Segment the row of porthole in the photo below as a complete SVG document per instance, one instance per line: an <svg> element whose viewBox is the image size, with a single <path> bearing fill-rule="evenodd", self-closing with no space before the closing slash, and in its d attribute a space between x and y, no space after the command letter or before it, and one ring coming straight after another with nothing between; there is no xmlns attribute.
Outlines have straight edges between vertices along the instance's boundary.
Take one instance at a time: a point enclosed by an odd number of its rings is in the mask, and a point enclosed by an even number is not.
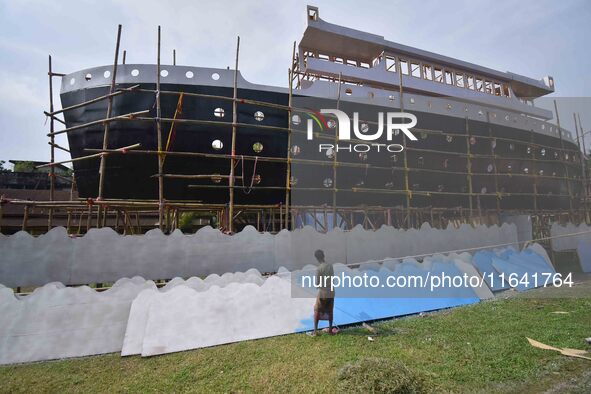
<svg viewBox="0 0 591 394"><path fill-rule="evenodd" d="M214 116L219 118L223 118L225 115L225 110L219 107L214 109ZM261 111L256 111L253 115L255 120L259 122L263 121L265 116L263 112Z"/></svg>
<svg viewBox="0 0 591 394"><path fill-rule="evenodd" d="M222 141L218 139L215 139L212 143L211 145L214 150L220 150L222 149L224 145ZM255 142L252 146L252 148L255 153L259 153L263 151L264 147L262 143L258 142Z"/></svg>
<svg viewBox="0 0 591 394"><path fill-rule="evenodd" d="M558 135L559 131L557 128L556 132L551 124L549 127L549 131ZM344 91L348 96L352 95L352 88L348 88ZM409 101L410 104L415 104L415 98L410 96ZM395 100L395 95L389 95L388 98L391 102ZM453 104L447 104L447 109L449 110L453 109ZM479 110L477 115L484 116L483 110ZM368 94L370 98L374 98L374 94L375 93L371 92ZM506 121L510 121L510 116L506 114L505 119ZM545 125L543 122L540 129L545 130ZM468 112L469 110L468 106L464 107L465 112ZM494 118L496 118L497 114L493 112L491 115ZM513 122L517 123L517 117L513 117ZM428 101L428 105L431 109L431 101Z"/></svg>
<svg viewBox="0 0 591 394"><path fill-rule="evenodd" d="M185 78L192 79L195 75L192 71L188 71L185 74ZM134 77L139 76L140 72L138 69L134 69L129 73ZM211 74L211 78L216 81L220 79L220 75L215 72ZM167 77L169 74L168 70L162 69L160 72L161 77ZM105 79L111 77L111 71L107 70L102 74ZM84 78L87 81L91 80L94 76L90 73L86 73ZM75 78L70 78L70 85L75 85Z"/></svg>

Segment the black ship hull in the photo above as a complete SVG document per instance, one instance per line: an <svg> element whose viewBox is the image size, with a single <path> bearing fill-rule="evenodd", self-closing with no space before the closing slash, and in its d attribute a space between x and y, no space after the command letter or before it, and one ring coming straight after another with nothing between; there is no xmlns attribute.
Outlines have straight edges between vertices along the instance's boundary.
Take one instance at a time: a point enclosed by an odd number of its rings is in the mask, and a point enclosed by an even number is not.
<svg viewBox="0 0 591 394"><path fill-rule="evenodd" d="M407 141L406 153L366 154L342 151L337 154L336 181L333 158L318 150L318 142L334 143L334 131L324 130L325 140L307 141L304 132L293 131L291 143L292 152L298 153L292 165L292 204L308 205L336 204L340 206L404 206L409 196L412 206L494 208L505 210L564 209L577 207L582 188L580 158L576 144L560 138L483 121L409 110L417 116L418 123L414 131L419 141ZM286 166L285 161L241 160L242 156L286 159L288 150L288 133L278 129L261 129L257 125L288 128L288 114L284 109L239 102L236 147L236 204L281 204L285 202ZM232 135L232 101L185 95L178 118L225 122L229 125L183 123L176 121L167 151L230 155ZM107 155L103 198L110 199L158 199L158 155L129 153ZM164 199L198 201L211 204L226 204L229 200L228 179L200 179L164 178ZM157 151L156 121L122 120L110 123L108 147L113 149L140 143L140 150ZM230 160L226 157L201 157L169 154L165 157L163 173L194 175L230 174ZM149 117L156 117L154 84L142 84L138 90L114 97L112 117L149 109ZM72 159L88 155L88 149L102 149L104 126L99 124L67 133ZM98 197L99 159L73 162L79 195L86 198ZM64 113L67 127L104 119L107 107L107 100ZM231 97L234 91L227 87L192 85L162 84L161 90ZM288 97L285 93L238 88L238 98L288 106ZM108 85L62 93L62 106L67 107L108 94ZM340 101L342 110L360 111L361 119L374 119L377 111L397 110ZM179 95L164 93L161 97L162 118L174 118ZM171 122L162 122L163 148L168 144ZM335 108L335 100L316 99L317 108ZM223 142L220 150L211 146L214 139ZM256 120L253 113L263 111L264 119ZM252 150L257 142L263 149L259 153ZM391 143L403 143L401 133ZM313 160L318 162L304 164L297 160Z"/></svg>

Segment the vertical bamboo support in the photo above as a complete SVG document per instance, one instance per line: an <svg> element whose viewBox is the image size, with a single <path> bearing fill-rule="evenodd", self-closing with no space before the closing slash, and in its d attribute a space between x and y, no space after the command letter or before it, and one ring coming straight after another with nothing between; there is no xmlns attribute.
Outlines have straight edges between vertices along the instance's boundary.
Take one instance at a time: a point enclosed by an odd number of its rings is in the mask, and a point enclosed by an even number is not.
<svg viewBox="0 0 591 394"><path fill-rule="evenodd" d="M501 215L500 214L500 197L501 199L498 183L498 170L495 149L493 146L493 139L492 128L490 122L490 112L487 111L487 119L488 133L490 146L490 150L491 154L494 173L494 179L496 199L496 204L497 216Z"/></svg>
<svg viewBox="0 0 591 394"><path fill-rule="evenodd" d="M336 210L337 202L337 150L336 148L338 145L338 121L337 126L334 130L335 134L334 142L336 147L333 149L333 187L332 197L333 229L337 226ZM342 84L342 73L339 73L338 86L337 98L336 109L339 110L340 108L341 88ZM326 228L328 232L328 222Z"/></svg>
<svg viewBox="0 0 591 394"><path fill-rule="evenodd" d="M583 196L585 207L587 200L587 182L585 165L584 154L584 146L581 152L581 148L580 134L582 135L583 131L579 121L577 123L577 118L575 113L573 113L575 128L577 139L577 143L579 150L579 160L581 164L581 172L582 180ZM581 134L579 131L579 127L581 127Z"/></svg>
<svg viewBox="0 0 591 394"><path fill-rule="evenodd" d="M560 125L560 121L557 104L556 100L553 100L554 104L555 111L557 124L558 128L561 147L561 152L560 159L563 163L564 166L567 189L569 197L569 210L572 214L573 206L573 201L570 180L569 176L568 165L564 161L563 153L564 151L564 142L562 136L562 130Z"/></svg>
<svg viewBox="0 0 591 394"><path fill-rule="evenodd" d="M238 64L240 42L240 38L238 35L237 41L234 76L233 87L233 111L232 128L231 151L231 161L229 181L229 187L228 230L231 234L233 231L234 209L234 194L235 176L236 154L237 115L237 98Z"/></svg>
<svg viewBox="0 0 591 394"><path fill-rule="evenodd" d="M537 188L538 178L538 174L536 158L534 145L534 133L533 128L530 133L530 137L532 157L533 161L532 162L533 187L534 201L534 214L537 214L538 210L538 192Z"/></svg>
<svg viewBox="0 0 591 394"><path fill-rule="evenodd" d="M53 164L55 161L55 146L54 125L54 118L53 111L54 113L53 94L53 82L52 59L51 55L49 55L48 61L49 97L49 110L51 114L49 122L50 122L50 163ZM55 166L51 165L49 174L50 180L50 191L49 195L50 201L54 201L55 187ZM48 211L48 231L52 228L53 216L53 208L50 207Z"/></svg>
<svg viewBox="0 0 591 394"><path fill-rule="evenodd" d="M468 117L465 117L466 146L467 152L467 176L469 199L469 219L472 220L473 203L472 199L473 195L472 170L472 164L471 160L472 156L471 151L471 136L469 126L469 121Z"/></svg>
<svg viewBox="0 0 591 394"><path fill-rule="evenodd" d="M116 80L120 42L122 26L123 25L119 24L117 34L116 44L110 88L110 93L111 95L115 92ZM102 199L104 195L104 184L106 168L106 160L107 154L103 152L101 156L99 172L99 183L98 198ZM108 143L109 131L111 122L105 122L103 137L103 141L102 150L108 150ZM113 106L113 97L109 96L107 110L106 118L111 118Z"/></svg>
<svg viewBox="0 0 591 394"><path fill-rule="evenodd" d="M163 230L164 198L164 189L163 166L162 143L161 111L160 92L160 71L161 65L160 61L161 47L161 27L158 26L157 60L156 99L156 115L158 159L158 181L159 203L158 218L159 216L158 224L161 231Z"/></svg>
<svg viewBox="0 0 591 394"><path fill-rule="evenodd" d="M123 53L122 64L126 64L126 50L123 50Z"/></svg>
<svg viewBox="0 0 591 394"><path fill-rule="evenodd" d="M406 147L406 138L403 134L402 137L403 152L404 172L405 192L406 198L406 205L407 213L405 219L403 215L403 228L406 222L407 224L407 229L410 221L410 208L411 192L409 188L409 178L408 161ZM400 64L398 64L399 84L400 107L400 111L404 112L403 85L403 77L402 70Z"/></svg>
<svg viewBox="0 0 591 394"><path fill-rule="evenodd" d="M585 137L585 133L580 117L580 113L577 113L578 121L579 126L581 130L581 140L583 156L582 158L583 162L583 166L585 167L585 170L587 170L586 165L586 149L585 140L584 135ZM587 185L585 192L585 202L587 202L588 191L587 176L587 171L585 171L585 181ZM586 207L585 205L585 209L586 211Z"/></svg>
<svg viewBox="0 0 591 394"><path fill-rule="evenodd" d="M29 205L25 205L24 210L24 212L22 224L22 231L27 231L27 227L29 215Z"/></svg>
<svg viewBox="0 0 591 394"><path fill-rule="evenodd" d="M176 49L173 49L173 65L176 66Z"/></svg>
<svg viewBox="0 0 591 394"><path fill-rule="evenodd" d="M288 118L287 153L286 184L285 207L285 229L289 230L290 201L291 185L291 145L292 123L292 110L293 88L293 71L295 60L296 43L294 40L292 54L292 66L289 71L289 83L288 106ZM280 218L281 222L283 222L283 216L281 213Z"/></svg>

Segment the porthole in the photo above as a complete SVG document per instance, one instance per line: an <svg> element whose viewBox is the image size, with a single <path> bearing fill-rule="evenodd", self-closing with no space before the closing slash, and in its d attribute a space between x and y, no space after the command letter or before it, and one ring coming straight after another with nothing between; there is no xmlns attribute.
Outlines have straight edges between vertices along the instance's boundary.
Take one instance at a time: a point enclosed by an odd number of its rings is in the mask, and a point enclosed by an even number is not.
<svg viewBox="0 0 591 394"><path fill-rule="evenodd" d="M415 104L415 99L411 97L409 101L411 104Z"/></svg>
<svg viewBox="0 0 591 394"><path fill-rule="evenodd" d="M216 150L221 150L223 148L223 144L221 140L217 139L212 142L212 148Z"/></svg>
<svg viewBox="0 0 591 394"><path fill-rule="evenodd" d="M446 140L449 144L450 143L453 141L453 136L449 135L446 136Z"/></svg>
<svg viewBox="0 0 591 394"><path fill-rule="evenodd" d="M352 89L348 88L345 90L345 94L349 96L353 95L352 94Z"/></svg>
<svg viewBox="0 0 591 394"><path fill-rule="evenodd" d="M140 73L138 69L134 69L131 71L131 75L135 77L137 77Z"/></svg>
<svg viewBox="0 0 591 394"><path fill-rule="evenodd" d="M255 174L252 181L253 183L253 184L257 185L260 184L260 183L262 179L260 174Z"/></svg>
<svg viewBox="0 0 591 394"><path fill-rule="evenodd" d="M496 139L493 139L491 142L491 148L494 150L496 148L497 144Z"/></svg>
<svg viewBox="0 0 591 394"><path fill-rule="evenodd" d="M532 150L530 146L528 146L526 150L527 152L527 154L531 154L532 152Z"/></svg>
<svg viewBox="0 0 591 394"><path fill-rule="evenodd" d="M482 110L479 110L478 113L480 116L483 116L484 114Z"/></svg>
<svg viewBox="0 0 591 394"><path fill-rule="evenodd" d="M395 96L393 95L389 95L388 98L390 101L394 101L395 100Z"/></svg>
<svg viewBox="0 0 591 394"><path fill-rule="evenodd" d="M70 85L74 85L75 83L75 78L71 78L70 83Z"/></svg>
<svg viewBox="0 0 591 394"><path fill-rule="evenodd" d="M391 159L393 163L396 163L398 160L398 158L396 154L395 154L391 156Z"/></svg>
<svg viewBox="0 0 591 394"><path fill-rule="evenodd" d="M296 114L294 114L291 119L292 119L292 124L297 126L298 125L301 123L301 119L300 115Z"/></svg>
<svg viewBox="0 0 591 394"><path fill-rule="evenodd" d="M332 147L327 149L325 155L326 153L327 158L332 159L335 157L335 152L333 148Z"/></svg>
<svg viewBox="0 0 591 394"><path fill-rule="evenodd" d="M422 132L420 133L420 137L422 140L426 140L428 136L426 132Z"/></svg>
<svg viewBox="0 0 591 394"><path fill-rule="evenodd" d="M219 107L214 110L214 116L219 118L223 118L225 116L225 112L223 108L219 108Z"/></svg>
<svg viewBox="0 0 591 394"><path fill-rule="evenodd" d="M255 153L259 153L263 151L263 144L259 142L255 142L252 147L252 148Z"/></svg>
<svg viewBox="0 0 591 394"><path fill-rule="evenodd" d="M194 73L191 71L187 71L185 74L186 78L190 79L194 77Z"/></svg>
<svg viewBox="0 0 591 394"><path fill-rule="evenodd" d="M88 81L92 79L92 74L88 73L85 75L85 80Z"/></svg>
<svg viewBox="0 0 591 394"><path fill-rule="evenodd" d="M327 122L327 124L329 128L334 129L336 126L336 121L332 119L329 119Z"/></svg>
<svg viewBox="0 0 591 394"><path fill-rule="evenodd" d="M111 74L112 73L108 70L105 70L103 74L104 78L109 78Z"/></svg>
<svg viewBox="0 0 591 394"><path fill-rule="evenodd" d="M505 118L506 121L509 121L509 115L506 115Z"/></svg>
<svg viewBox="0 0 591 394"><path fill-rule="evenodd" d="M219 80L220 76L218 73L213 73L211 76L212 79L215 80Z"/></svg>
<svg viewBox="0 0 591 394"><path fill-rule="evenodd" d="M565 160L568 161L569 159L569 154L567 153L565 153Z"/></svg>
<svg viewBox="0 0 591 394"><path fill-rule="evenodd" d="M423 165L424 167L424 157L420 156L417 161L418 165L422 167Z"/></svg>
<svg viewBox="0 0 591 394"><path fill-rule="evenodd" d="M544 170L540 169L542 170L539 170L539 175L542 176L544 175Z"/></svg>
<svg viewBox="0 0 591 394"><path fill-rule="evenodd" d="M324 187L328 188L332 186L333 182L331 178L325 178L323 182Z"/></svg>
<svg viewBox="0 0 591 394"><path fill-rule="evenodd" d="M301 148L297 145L293 145L291 149L291 152L292 156L296 156L300 154L301 150Z"/></svg>
<svg viewBox="0 0 591 394"><path fill-rule="evenodd" d="M487 168L487 172L490 173L492 172L494 168L493 164L488 164Z"/></svg>
<svg viewBox="0 0 591 394"><path fill-rule="evenodd" d="M487 193L487 189L486 187L482 187L481 190L481 194L485 194Z"/></svg>
<svg viewBox="0 0 591 394"><path fill-rule="evenodd" d="M541 156L545 156L546 152L546 151L543 147L540 152Z"/></svg>
<svg viewBox="0 0 591 394"><path fill-rule="evenodd" d="M163 77L167 77L169 73L167 70L164 69L160 71L160 75Z"/></svg>
<svg viewBox="0 0 591 394"><path fill-rule="evenodd" d="M365 152L360 152L358 156L361 161L366 161L368 157L367 153Z"/></svg>
<svg viewBox="0 0 591 394"><path fill-rule="evenodd" d="M510 164L507 165L507 170L508 172L512 172L512 165Z"/></svg>
<svg viewBox="0 0 591 394"><path fill-rule="evenodd" d="M468 112L469 110L467 106L465 106L464 109L465 112Z"/></svg>
<svg viewBox="0 0 591 394"><path fill-rule="evenodd" d="M386 184L385 182L385 187L389 189L393 189L394 187L394 183L392 182L387 182Z"/></svg>
<svg viewBox="0 0 591 394"><path fill-rule="evenodd" d="M475 145L476 143L476 138L472 136L471 138L470 136L469 142L470 140L470 145Z"/></svg>
<svg viewBox="0 0 591 394"><path fill-rule="evenodd" d="M369 130L369 125L366 123L362 123L360 126L360 131L363 133L367 133Z"/></svg>
<svg viewBox="0 0 591 394"><path fill-rule="evenodd" d="M219 184L221 182L222 178L220 174L213 174L211 177L211 181L214 183Z"/></svg>
<svg viewBox="0 0 591 394"><path fill-rule="evenodd" d="M394 132L394 136L398 136L400 134L400 130L399 129L395 129Z"/></svg>
<svg viewBox="0 0 591 394"><path fill-rule="evenodd" d="M450 110L454 107L450 104L447 104L447 109Z"/></svg>
<svg viewBox="0 0 591 394"><path fill-rule="evenodd" d="M558 159L559 156L558 152L554 152L554 158L557 159Z"/></svg>
<svg viewBox="0 0 591 394"><path fill-rule="evenodd" d="M261 122L264 118L264 113L261 111L257 111L254 113L254 117L256 121Z"/></svg>
<svg viewBox="0 0 591 394"><path fill-rule="evenodd" d="M293 176L291 176L290 179L290 185L293 186L297 185L298 181L298 178Z"/></svg>
<svg viewBox="0 0 591 394"><path fill-rule="evenodd" d="M515 146L512 142L510 145L509 143L509 149L510 151L514 151L515 150Z"/></svg>
<svg viewBox="0 0 591 394"><path fill-rule="evenodd" d="M541 124L541 129L544 130L545 130L545 124Z"/></svg>
<svg viewBox="0 0 591 394"><path fill-rule="evenodd" d="M529 174L529 170L528 167L524 167L523 170L523 171L525 174Z"/></svg>
<svg viewBox="0 0 591 394"><path fill-rule="evenodd" d="M419 183L416 183L412 184L412 189L415 190L419 190L420 186L420 184Z"/></svg>
<svg viewBox="0 0 591 394"><path fill-rule="evenodd" d="M437 187L437 191L439 192L443 192L444 190L444 185L440 184Z"/></svg>
<svg viewBox="0 0 591 394"><path fill-rule="evenodd" d="M443 168L447 169L449 166L449 159L444 159L443 162Z"/></svg>

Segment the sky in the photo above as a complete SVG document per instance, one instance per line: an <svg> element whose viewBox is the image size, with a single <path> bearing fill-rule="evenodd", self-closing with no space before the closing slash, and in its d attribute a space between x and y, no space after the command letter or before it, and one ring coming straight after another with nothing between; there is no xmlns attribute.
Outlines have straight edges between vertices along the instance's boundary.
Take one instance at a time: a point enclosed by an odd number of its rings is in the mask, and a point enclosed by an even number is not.
<svg viewBox="0 0 591 394"><path fill-rule="evenodd" d="M556 85L555 97L588 97L591 91L591 54L589 43L591 36L591 2L586 0L498 0L352 1L348 0L226 1L167 1L143 0L113 1L0 0L0 160L49 160L48 127L43 111L48 109L47 56L52 54L54 71L64 73L112 63L118 23L123 25L121 48L127 50L127 63L156 63L157 25L162 25L162 63L172 63L172 50L176 48L178 65L224 68L233 64L237 35L241 36L240 71L249 82L288 87L287 70L290 65L293 42L300 39L305 27L306 4L319 6L321 18L332 23L384 36L388 40L438 53L502 71L509 71L539 79L546 75L553 75ZM591 99L568 99L580 113L584 129L591 130ZM562 108L559 100L562 126L574 131L571 108ZM54 101L59 109L59 80L55 79ZM55 160L68 160L70 155L58 150ZM67 138L62 135L55 142L67 147ZM587 135L587 146L591 146L591 135Z"/></svg>

